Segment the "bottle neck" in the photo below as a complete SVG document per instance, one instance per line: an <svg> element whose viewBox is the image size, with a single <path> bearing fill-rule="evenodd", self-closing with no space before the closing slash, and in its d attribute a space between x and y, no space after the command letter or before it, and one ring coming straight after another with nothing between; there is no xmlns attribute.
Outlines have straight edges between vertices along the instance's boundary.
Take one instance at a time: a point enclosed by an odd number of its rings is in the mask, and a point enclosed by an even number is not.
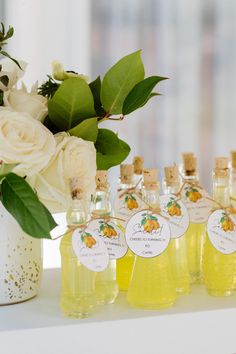
<svg viewBox="0 0 236 354"><path fill-rule="evenodd" d="M190 175L185 171L183 169L182 173L183 179L189 181L194 182L198 182L199 180L199 175L197 171L193 174L190 174Z"/></svg>
<svg viewBox="0 0 236 354"><path fill-rule="evenodd" d="M168 181L164 180L163 181L163 190L164 194L175 194L179 192L180 188L180 182L176 182L176 183L171 185L166 182Z"/></svg>
<svg viewBox="0 0 236 354"><path fill-rule="evenodd" d="M230 196L229 181L229 177L219 177L214 174L213 175L213 198L224 207L226 207L230 205Z"/></svg>
<svg viewBox="0 0 236 354"><path fill-rule="evenodd" d="M160 206L160 202L159 198L160 194L160 187L158 182L156 186L157 187L153 187L150 189L148 188L143 185L142 188L142 197L145 203L146 202L148 206L149 207L153 208L157 208Z"/></svg>
<svg viewBox="0 0 236 354"><path fill-rule="evenodd" d="M110 193L109 191L108 191L96 191L92 199L91 208L91 212L103 215L110 215L111 213Z"/></svg>
<svg viewBox="0 0 236 354"><path fill-rule="evenodd" d="M134 188L135 184L134 182L134 178L132 178L132 182L128 184L127 183L123 183L122 184L121 179L119 176L118 189L119 190L125 190L130 188Z"/></svg>
<svg viewBox="0 0 236 354"><path fill-rule="evenodd" d="M70 225L74 224L83 226L87 221L88 217L87 208L87 204L85 199L80 200L76 199L72 199L74 200L71 200L71 205L68 211L67 212L66 217L68 225Z"/></svg>
<svg viewBox="0 0 236 354"><path fill-rule="evenodd" d="M236 168L234 168L231 166L229 171L230 175L229 179L230 189L230 195L234 197L236 196Z"/></svg>

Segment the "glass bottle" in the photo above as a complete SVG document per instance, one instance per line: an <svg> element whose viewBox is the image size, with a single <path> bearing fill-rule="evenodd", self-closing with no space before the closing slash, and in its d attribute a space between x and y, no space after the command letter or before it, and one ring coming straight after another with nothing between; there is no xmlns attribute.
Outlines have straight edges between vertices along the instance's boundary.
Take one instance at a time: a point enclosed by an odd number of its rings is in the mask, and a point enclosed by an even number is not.
<svg viewBox="0 0 236 354"><path fill-rule="evenodd" d="M141 189L143 180L143 170L144 158L140 156L136 156L133 158L134 172L134 176L133 181L134 179L134 185L135 185L137 189Z"/></svg>
<svg viewBox="0 0 236 354"><path fill-rule="evenodd" d="M158 309L167 308L173 305L176 299L176 294L175 283L173 278L172 269L167 248L164 252L157 256L152 258L146 258L135 256L131 279L130 282L127 295L127 299L130 305L146 309ZM157 181L157 169L144 169L144 180L142 190L142 196L151 208L155 209L159 208L159 184Z"/></svg>
<svg viewBox="0 0 236 354"><path fill-rule="evenodd" d="M61 270L62 284L60 304L64 315L68 317L79 318L86 318L93 312L95 304L95 299L94 295L95 287L95 273L86 268L81 264L73 250L72 243L72 231L65 234L62 239L60 244L61 260ZM83 188L80 184L78 179L75 178L70 181L72 199L71 202L71 206L67 212L67 221L68 225L76 225L82 228L86 223L88 217L87 210L87 202L84 196Z"/></svg>
<svg viewBox="0 0 236 354"><path fill-rule="evenodd" d="M187 252L186 239L186 233L184 235L178 238L172 238L170 242L168 247L168 251L172 267L173 274L176 286L177 293L182 294L189 294L190 290L190 278L188 266ZM163 188L164 194L174 194L179 192L181 183L179 175L177 166L173 166L164 168L165 176L163 183Z"/></svg>
<svg viewBox="0 0 236 354"><path fill-rule="evenodd" d="M230 187L230 197L232 197L231 203L235 209L236 207L236 151L231 151L231 155L230 172L229 170L230 175L229 179Z"/></svg>
<svg viewBox="0 0 236 354"><path fill-rule="evenodd" d="M133 253L129 248L128 251L124 257L120 259L117 260L116 275L117 281L119 288L119 290L123 291L127 291L129 283L133 265L134 259L134 255ZM121 164L120 167L120 175L118 187L118 191L124 191L126 190L134 187L134 178L133 180L134 172L134 166L131 164ZM128 220L127 218L123 224L119 223L118 222L118 226L123 230L121 231L125 232L125 227Z"/></svg>
<svg viewBox="0 0 236 354"><path fill-rule="evenodd" d="M191 220L189 227L185 235L187 248L188 264L190 275L191 283L195 284L202 282L202 267L203 247L205 239L206 229L206 224L204 223L199 224L191 223ZM182 154L183 160L183 167L182 174L185 181L193 182L197 184L199 182L199 178L197 168L197 159L192 153Z"/></svg>
<svg viewBox="0 0 236 354"><path fill-rule="evenodd" d="M95 294L98 305L105 304L110 304L114 302L118 294L118 286L116 280L116 260L110 260L108 267L104 271L97 273L95 283ZM92 198L91 209L91 213L96 217L111 216L111 208L109 187L107 171L97 171L96 178L96 192Z"/></svg>
<svg viewBox="0 0 236 354"><path fill-rule="evenodd" d="M205 284L209 295L216 296L228 296L234 294L236 283L236 253L230 254L224 254L218 251L212 244L207 235L204 247L204 259L203 263L204 277ZM215 166L213 174L213 198L224 207L230 206L229 179L228 158L215 158Z"/></svg>

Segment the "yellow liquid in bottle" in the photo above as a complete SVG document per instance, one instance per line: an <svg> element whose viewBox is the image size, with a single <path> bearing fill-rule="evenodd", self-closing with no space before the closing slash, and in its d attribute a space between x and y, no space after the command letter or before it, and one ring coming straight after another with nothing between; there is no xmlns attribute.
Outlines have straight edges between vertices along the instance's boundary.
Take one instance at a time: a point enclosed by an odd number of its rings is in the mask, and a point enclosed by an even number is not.
<svg viewBox="0 0 236 354"><path fill-rule="evenodd" d="M172 268L173 276L177 293L182 295L191 293L190 292L190 278L188 264L187 256L186 241L186 235L184 235L179 238L175 239L171 239L167 249L170 261Z"/></svg>
<svg viewBox="0 0 236 354"><path fill-rule="evenodd" d="M106 304L110 304L114 303L115 299L116 299L119 291L118 286L116 279L116 260L110 260L107 268L103 271L96 274L95 285L95 296L97 304L101 305ZM95 210L96 214L99 215L103 216L105 215L109 216L111 212L107 212L107 210Z"/></svg>
<svg viewBox="0 0 236 354"><path fill-rule="evenodd" d="M236 251L232 254L223 254L216 249L215 248L210 241L207 235L204 247L203 267L204 277L204 281L209 295L223 297L233 295L235 291L236 283ZM215 190L214 197L221 204L225 205L225 198L226 188L220 186Z"/></svg>
<svg viewBox="0 0 236 354"><path fill-rule="evenodd" d="M169 259L168 251L166 250L159 256L152 258L144 258L136 256L135 257L132 275L127 295L127 300L131 306L147 309L162 309L170 307L174 304L176 297L175 283L173 277L171 265Z"/></svg>
<svg viewBox="0 0 236 354"><path fill-rule="evenodd" d="M187 250L188 264L190 276L191 283L194 284L202 283L203 280L202 269L203 248L206 236L206 227L205 223L203 224L196 224L190 223L189 227L186 233L185 234Z"/></svg>
<svg viewBox="0 0 236 354"><path fill-rule="evenodd" d="M62 284L60 304L62 310L65 316L69 317L78 318L86 318L93 312L95 304L94 290L95 288L95 273L89 270L82 265L79 261L73 250L72 245L72 232L63 237L60 246L62 266L61 271L62 269Z"/></svg>
<svg viewBox="0 0 236 354"><path fill-rule="evenodd" d="M97 303L101 305L102 304L110 304L114 302L119 292L118 287L116 280L116 260L110 260L107 269L104 271L97 273L95 283L95 295Z"/></svg>
<svg viewBox="0 0 236 354"><path fill-rule="evenodd" d="M117 260L116 271L116 278L118 285L120 291L127 291L129 286L132 270L133 269L134 257L135 257L133 253L129 248L125 256L120 259ZM118 225L119 227L124 233L125 231L124 227L119 224Z"/></svg>

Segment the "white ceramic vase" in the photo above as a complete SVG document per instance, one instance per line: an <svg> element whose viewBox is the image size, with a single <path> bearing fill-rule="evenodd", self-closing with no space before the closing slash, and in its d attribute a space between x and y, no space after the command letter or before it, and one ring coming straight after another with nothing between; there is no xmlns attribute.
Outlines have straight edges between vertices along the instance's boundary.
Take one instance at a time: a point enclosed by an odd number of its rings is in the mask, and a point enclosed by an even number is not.
<svg viewBox="0 0 236 354"><path fill-rule="evenodd" d="M20 227L11 215L6 211L1 202L0 203L0 305L4 305L22 302L27 300L36 296L39 288L42 270L41 241L24 234Z"/></svg>

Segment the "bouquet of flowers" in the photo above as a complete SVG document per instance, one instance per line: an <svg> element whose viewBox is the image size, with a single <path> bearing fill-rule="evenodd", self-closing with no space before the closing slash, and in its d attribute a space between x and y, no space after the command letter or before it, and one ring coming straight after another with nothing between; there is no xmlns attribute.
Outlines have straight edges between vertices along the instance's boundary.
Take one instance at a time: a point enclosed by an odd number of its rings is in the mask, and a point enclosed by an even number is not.
<svg viewBox="0 0 236 354"><path fill-rule="evenodd" d="M167 78L157 76L153 76L145 78L144 67L141 57L141 51L137 51L124 57L108 70L103 79L99 77L90 82L87 76L70 71L65 71L61 63L54 61L52 67L52 75L48 75L47 81L40 86L36 84L29 91L23 83L19 88L19 81L22 77L27 66L25 62L15 60L6 52L2 49L14 32L11 26L6 32L3 23L0 33L0 54L5 57L0 63L0 198L3 205L17 221L25 233L37 238L50 238L50 232L56 225L51 213L65 211L70 203L69 179L76 176L82 180L88 196L92 194L95 188L95 179L96 169L106 169L119 164L127 157L130 151L128 144L119 138L117 134L108 129L101 128L101 123L106 120L123 120L125 116L144 106L152 97L159 94L152 91L157 83Z"/></svg>

